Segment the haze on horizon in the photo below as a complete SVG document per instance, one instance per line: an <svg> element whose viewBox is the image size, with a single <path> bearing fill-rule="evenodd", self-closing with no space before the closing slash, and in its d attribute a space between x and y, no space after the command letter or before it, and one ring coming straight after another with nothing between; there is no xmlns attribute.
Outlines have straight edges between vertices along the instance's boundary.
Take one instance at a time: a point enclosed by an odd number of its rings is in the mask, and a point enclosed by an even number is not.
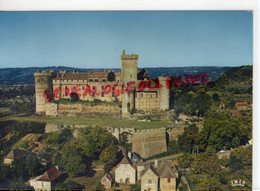
<svg viewBox="0 0 260 191"><path fill-rule="evenodd" d="M128 54L134 53L139 55L139 62L138 64L140 68L152 67L175 67L198 66L230 66L251 65L253 61L253 16L252 12L244 11L127 11L116 12L112 11L94 12L81 11L77 12L0 12L0 68L31 67L62 66L81 68L121 68L120 56L124 48Z"/></svg>

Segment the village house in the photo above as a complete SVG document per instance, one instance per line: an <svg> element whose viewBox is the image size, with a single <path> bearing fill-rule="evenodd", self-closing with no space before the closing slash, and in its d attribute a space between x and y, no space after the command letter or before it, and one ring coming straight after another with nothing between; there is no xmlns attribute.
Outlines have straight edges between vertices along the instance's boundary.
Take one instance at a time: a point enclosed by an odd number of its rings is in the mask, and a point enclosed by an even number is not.
<svg viewBox="0 0 260 191"><path fill-rule="evenodd" d="M106 173L101 179L101 183L105 189L110 189L112 186L113 178L111 173Z"/></svg>
<svg viewBox="0 0 260 191"><path fill-rule="evenodd" d="M249 108L249 104L246 102L236 102L235 104L235 108L240 111L247 110Z"/></svg>
<svg viewBox="0 0 260 191"><path fill-rule="evenodd" d="M163 160L161 161L155 160L154 163L147 163L142 159L135 162L129 153L125 155L121 162L115 167L115 182L121 184L137 184L135 183L141 184L141 191L156 191L160 190L167 191L176 191L178 183L179 178L179 174L174 164L171 160ZM112 181L111 176L105 174L101 181L102 185L106 188L112 187L111 186Z"/></svg>
<svg viewBox="0 0 260 191"><path fill-rule="evenodd" d="M160 163L157 169L157 171L159 175L160 181L160 186L159 184L160 190L169 191L176 191L177 187L178 172L174 165L172 161L168 160L163 160L165 161L160 161Z"/></svg>
<svg viewBox="0 0 260 191"><path fill-rule="evenodd" d="M136 182L136 168L134 164L132 163L131 159L130 159L126 156L124 156L124 157L121 161L116 167L115 172L115 181L116 183L125 184L135 184Z"/></svg>
<svg viewBox="0 0 260 191"><path fill-rule="evenodd" d="M137 172L137 181L140 181L141 179L141 173L145 168L145 163L143 159L141 159L137 162L136 166Z"/></svg>
<svg viewBox="0 0 260 191"><path fill-rule="evenodd" d="M177 182L179 175L177 170L175 166L172 161L168 160L158 161L156 159L153 166L151 163L141 172L141 190L144 191L155 191L159 190L168 191L176 191L177 189Z"/></svg>
<svg viewBox="0 0 260 191"><path fill-rule="evenodd" d="M10 165L14 162L13 161L18 159L28 154L29 152L28 150L21 148L15 148L17 149L12 149L6 157L4 157L4 164L6 165Z"/></svg>
<svg viewBox="0 0 260 191"><path fill-rule="evenodd" d="M53 167L49 169L41 175L31 179L29 181L30 186L31 186L37 191L45 190L46 191L50 191L52 190L54 185L57 180L61 175L62 174L58 169L58 167Z"/></svg>
<svg viewBox="0 0 260 191"><path fill-rule="evenodd" d="M141 190L144 191L157 191L159 187L159 176L154 167L150 164L147 165L145 169L141 172Z"/></svg>

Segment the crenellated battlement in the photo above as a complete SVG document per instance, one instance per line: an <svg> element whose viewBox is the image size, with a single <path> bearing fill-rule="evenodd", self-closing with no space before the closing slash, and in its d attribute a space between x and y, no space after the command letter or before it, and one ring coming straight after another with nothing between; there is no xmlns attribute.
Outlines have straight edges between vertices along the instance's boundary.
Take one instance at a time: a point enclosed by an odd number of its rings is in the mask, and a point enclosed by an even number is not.
<svg viewBox="0 0 260 191"><path fill-rule="evenodd" d="M125 50L123 50L123 52L121 56L121 60L138 60L139 56L136 54L127 55L125 52Z"/></svg>
<svg viewBox="0 0 260 191"><path fill-rule="evenodd" d="M47 76L45 75L49 76L52 76L54 73L54 71L50 70L44 70L42 71L38 71L34 73L34 76Z"/></svg>
<svg viewBox="0 0 260 191"><path fill-rule="evenodd" d="M157 133L166 132L166 128L152 128L150 129L137 129L135 133L135 134L139 134L138 133L140 134L147 133Z"/></svg>

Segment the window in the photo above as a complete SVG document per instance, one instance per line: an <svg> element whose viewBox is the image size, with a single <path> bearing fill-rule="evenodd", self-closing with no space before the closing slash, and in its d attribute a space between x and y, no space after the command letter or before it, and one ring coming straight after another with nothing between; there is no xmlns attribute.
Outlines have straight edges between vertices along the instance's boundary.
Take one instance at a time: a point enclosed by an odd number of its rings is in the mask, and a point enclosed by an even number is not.
<svg viewBox="0 0 260 191"><path fill-rule="evenodd" d="M84 90L84 88L86 87L82 86L82 90Z"/></svg>
<svg viewBox="0 0 260 191"><path fill-rule="evenodd" d="M151 184L152 183L152 179L148 179L148 184Z"/></svg>
<svg viewBox="0 0 260 191"><path fill-rule="evenodd" d="M167 178L167 182L170 183L171 182L171 178Z"/></svg>
<svg viewBox="0 0 260 191"><path fill-rule="evenodd" d="M106 82L106 79L102 79L102 82Z"/></svg>
<svg viewBox="0 0 260 191"><path fill-rule="evenodd" d="M97 82L100 80L96 79L93 81Z"/></svg>
<svg viewBox="0 0 260 191"><path fill-rule="evenodd" d="M89 79L89 82L93 82L93 79Z"/></svg>

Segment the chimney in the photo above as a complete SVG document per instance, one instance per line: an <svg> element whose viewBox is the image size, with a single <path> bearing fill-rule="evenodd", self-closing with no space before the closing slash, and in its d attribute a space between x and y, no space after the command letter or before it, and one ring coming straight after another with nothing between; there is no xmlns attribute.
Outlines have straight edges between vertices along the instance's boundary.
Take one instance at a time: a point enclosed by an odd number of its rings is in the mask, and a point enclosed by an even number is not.
<svg viewBox="0 0 260 191"><path fill-rule="evenodd" d="M158 159L154 160L154 167L157 168L158 168L158 160L156 160Z"/></svg>

